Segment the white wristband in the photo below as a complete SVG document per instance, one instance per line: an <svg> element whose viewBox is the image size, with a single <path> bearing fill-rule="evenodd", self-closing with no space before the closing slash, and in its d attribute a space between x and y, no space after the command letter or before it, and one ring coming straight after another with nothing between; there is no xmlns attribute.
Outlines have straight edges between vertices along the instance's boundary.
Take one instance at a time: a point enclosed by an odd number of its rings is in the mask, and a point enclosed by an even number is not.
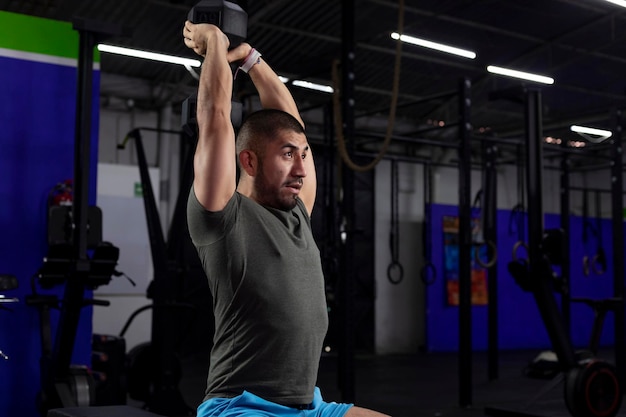
<svg viewBox="0 0 626 417"><path fill-rule="evenodd" d="M259 64L260 62L261 53L256 50L257 49L252 48L250 52L246 58L244 60L239 68L241 70L246 73L248 73L251 68L256 64Z"/></svg>

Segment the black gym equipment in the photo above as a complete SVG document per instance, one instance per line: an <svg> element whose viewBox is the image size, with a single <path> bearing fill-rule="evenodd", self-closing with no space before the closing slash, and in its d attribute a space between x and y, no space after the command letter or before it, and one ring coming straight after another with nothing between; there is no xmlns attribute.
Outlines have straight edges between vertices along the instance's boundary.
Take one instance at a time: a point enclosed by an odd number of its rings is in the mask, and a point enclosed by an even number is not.
<svg viewBox="0 0 626 417"><path fill-rule="evenodd" d="M565 246L562 240L567 238L559 230L546 233L543 228L542 189L542 135L541 94L538 89L522 89L524 99L527 128L527 147L526 152L528 203L528 258L512 261L509 265L509 271L521 288L533 294L558 361L559 369L564 377L564 397L567 408L574 417L612 417L616 415L621 405L623 394L619 375L616 367L596 357L584 358L577 357L554 295L555 274L551 265L562 263L565 258L562 253ZM487 407L484 413L494 416L528 416L528 413ZM623 311L622 300L618 299L619 304ZM559 382L559 378L555 378L553 385Z"/></svg>
<svg viewBox="0 0 626 417"><path fill-rule="evenodd" d="M108 335L92 334L91 374L95 382L95 404L99 406L112 405L123 405L127 403L127 394L125 361L126 347L124 339Z"/></svg>
<svg viewBox="0 0 626 417"><path fill-rule="evenodd" d="M19 285L17 278L13 275L5 274L0 274L0 292L8 291L16 289ZM7 298L4 294L0 294L0 309L8 309L2 304L7 304L16 302L20 301L15 297Z"/></svg>
<svg viewBox="0 0 626 417"><path fill-rule="evenodd" d="M182 173L179 192L167 242L164 236L152 185L141 132L145 130L177 134L181 135L181 144L188 142L182 132L148 128L137 128L128 133L122 144L117 147L123 149L129 140L134 141L140 174L154 273L154 277L148 288L147 297L152 300L152 304L139 308L130 316L119 335L121 339L136 316L144 311L150 310L152 314L151 340L134 347L126 354L126 371L128 395L132 398L145 403L143 408L160 414L181 416L192 415L193 411L186 403L178 387L182 374L180 359L180 349L181 339L197 314L195 305L182 301L184 286L189 284L193 265L196 272L201 270L197 256L191 262L186 258L190 244L187 232L186 215L186 203L193 176L192 170L193 146L182 146L183 159L181 163ZM203 291L206 306L212 305L210 293ZM197 272L196 275L203 275L200 279L208 289L203 273Z"/></svg>
<svg viewBox="0 0 626 417"><path fill-rule="evenodd" d="M472 327L471 278L471 253L472 247L471 224L471 160L472 154L471 143L472 129L470 113L471 103L471 81L467 78L460 80L459 109L459 134L460 144L458 148L459 162L458 178L459 186L459 317L459 353L458 357L459 381L459 404L462 408L472 405Z"/></svg>
<svg viewBox="0 0 626 417"><path fill-rule="evenodd" d="M498 258L497 247L497 174L496 168L497 150L497 145L482 141L482 172L481 179L482 185L480 197L481 198L480 205L481 211L480 222L484 244L487 246L487 255L485 260L477 256L476 260L480 266L487 269L489 274L489 282L495 282L494 276L496 272L495 266ZM475 255L478 255L478 250Z"/></svg>
<svg viewBox="0 0 626 417"><path fill-rule="evenodd" d="M345 236L344 245L340 247L340 260L339 275L344 278L339 281L338 290L338 295L342 301L338 307L341 326L338 346L339 350L338 375L342 402L354 402L356 396L355 391L354 350L355 346L353 313L355 305L353 298L356 286L355 231L355 173L349 169L342 170L341 185L343 193L340 205L340 216L345 223L344 228ZM343 136L348 144L352 143L355 131L355 117L354 106L350 104L354 97L354 77L350 77L354 72L356 42L355 38L354 5L354 0L341 1L341 91L341 112L343 120Z"/></svg>
<svg viewBox="0 0 626 417"><path fill-rule="evenodd" d="M437 271L432 261L432 246L431 248L433 226L432 221L433 187L432 165L426 162L423 166L423 187L424 209L424 223L422 237L422 241L424 260L424 264L421 269L420 274L422 282L426 285L430 285L434 284L437 278Z"/></svg>
<svg viewBox="0 0 626 417"><path fill-rule="evenodd" d="M0 274L0 310L4 310L11 311L6 305L13 303L19 302L19 299L14 297L7 297L1 292L12 290L18 288L18 282L16 277L12 275L4 274ZM8 360L9 356L0 348L0 362L4 360Z"/></svg>
<svg viewBox="0 0 626 417"><path fill-rule="evenodd" d="M203 23L207 23L215 25L219 27L229 39L231 49L242 43L245 39L247 35L247 23L248 17L246 12L237 4L223 0L202 0L193 7L188 13L187 19L195 24ZM182 111L181 120L183 121L182 128L188 136L193 137L197 134L196 112L197 100L197 94L191 94L182 104ZM241 102L234 98L231 102L231 121L235 129L241 126L243 115L243 107ZM236 64L230 64L234 72L236 69Z"/></svg>
<svg viewBox="0 0 626 417"><path fill-rule="evenodd" d="M525 174L526 170L524 158L524 147L520 144L516 145L518 158L516 162L517 199L517 203L512 207L508 227L510 236L516 235L517 239L512 250L512 259L517 260L518 258L527 257L526 229L526 218L525 191L526 187ZM492 99L499 99L501 95L498 91L492 95Z"/></svg>
<svg viewBox="0 0 626 417"><path fill-rule="evenodd" d="M387 269L387 277L390 283L397 285L403 280L404 274L404 270L402 265L399 260L399 251L400 247L399 242L399 213L398 202L399 198L398 177L398 160L391 160L391 199L391 216L389 242L390 250L392 259Z"/></svg>
<svg viewBox="0 0 626 417"><path fill-rule="evenodd" d="M607 263L606 254L603 245L602 223L601 214L602 216L601 199L601 195L600 191L595 191L595 202L596 232L596 239L597 247L596 252L592 259L591 264L594 272L599 275L605 273L607 269Z"/></svg>
<svg viewBox="0 0 626 417"><path fill-rule="evenodd" d="M72 235L56 232L66 230L65 225L71 224L72 207L60 206L49 207L48 243L49 248L42 265L32 279L31 283L32 293L26 297L25 304L38 308L40 321L40 332L42 351L41 367L42 387L38 400L39 411L43 416L50 408L64 406L88 406L96 403L96 382L87 366L67 364L63 378L50 374L61 371L54 368L56 355L71 355L72 346L67 339L75 337L76 327L68 334L67 326L68 314L79 316L83 307L95 305L108 306L108 301L85 298L84 291L108 284L116 273L115 269L119 256L119 249L108 242L102 242L101 212L96 206L89 207L92 216L88 216L89 239L86 248L91 254L86 253L81 273L77 268ZM50 311L54 309L62 310L57 333L53 343ZM38 288L46 290L65 284L66 290L62 301L57 295L39 293ZM81 279L82 293L68 294L67 286L77 279ZM66 213L59 217L58 213Z"/></svg>
<svg viewBox="0 0 626 417"><path fill-rule="evenodd" d="M187 325L191 326L198 306L179 301L181 286L188 287L198 281L204 283L206 288L187 290L194 295L202 297L202 304L207 308L206 317L212 324L210 292L195 252L188 239L185 210L187 193L192 182L191 163L194 145L183 140L183 153L181 188L173 215L167 242L164 240L142 140L141 130L181 134L182 132L148 128L137 128L129 133L120 148L124 147L127 141L133 139L136 147L155 275L148 289L148 296L153 302L136 310L127 320L118 336L93 335L94 377L101 372L107 372L107 383L96 384L96 398L106 398L108 402L100 401L97 406L55 409L49 410L48 417L107 417L121 415L129 417L154 417L158 415L179 416L192 415L192 410L184 401L178 387L182 374L182 368L178 356L180 344L178 335L187 333L186 328L179 326L180 312L192 312L193 316L185 318ZM134 319L145 311L152 311L152 341L140 344L125 352L124 336ZM145 410L125 405L127 395L132 399L143 402ZM202 335L210 340L212 333L212 328ZM102 359L101 354L108 356L108 360ZM192 251L195 258L188 256Z"/></svg>
<svg viewBox="0 0 626 417"><path fill-rule="evenodd" d="M108 303L85 299L85 291L106 283L110 280L117 261L116 247L102 243L95 247L90 257L90 241L100 241L98 222L93 220L93 211L88 206L88 190L90 167L93 67L93 50L96 44L113 35L122 35L125 31L118 27L74 18L73 28L79 32L79 47L74 161L74 198L70 209L65 209L59 217L63 219L63 224L57 231L64 236L63 241L52 244L37 277L37 283L43 287L64 282L64 294L61 300L35 294L26 300L27 304L36 305L40 311L43 355L41 359L41 389L37 399L39 413L43 415L51 408L93 404L94 399L93 390L94 386L90 374L84 366L77 367L70 364L79 321L84 305L104 304ZM60 308L60 316L55 337L53 342L47 320L50 308Z"/></svg>
<svg viewBox="0 0 626 417"><path fill-rule="evenodd" d="M223 0L202 0L193 7L188 14L187 19L195 24L204 23L212 24L219 27L227 36L230 42L230 48L234 48L243 42L247 35L247 14L238 4Z"/></svg>
<svg viewBox="0 0 626 417"><path fill-rule="evenodd" d="M492 190L489 190L490 196L486 196L484 188L479 190L476 195L472 207L472 221L478 216L477 223L472 232L473 237L472 241L474 261L480 266L485 269L490 269L496 265L497 259L497 254L496 237L494 233L495 221L495 182L493 182L494 186ZM486 248L486 260L481 255L481 248ZM485 175L483 175L483 181L485 181Z"/></svg>
<svg viewBox="0 0 626 417"><path fill-rule="evenodd" d="M509 219L509 235L517 234L518 237L512 248L512 260L522 259L527 257L528 249L527 243L526 243L524 230L526 221L525 216L524 206L520 203L515 205L512 209Z"/></svg>
<svg viewBox="0 0 626 417"><path fill-rule="evenodd" d="M481 223L484 240L487 244L487 262L482 262L480 257L476 261L487 270L487 287L488 295L487 318L488 338L487 342L488 358L488 378L491 382L499 377L498 354L498 302L497 290L498 274L496 261L498 257L497 248L498 237L497 230L497 172L496 167L497 145L482 141L482 164Z"/></svg>

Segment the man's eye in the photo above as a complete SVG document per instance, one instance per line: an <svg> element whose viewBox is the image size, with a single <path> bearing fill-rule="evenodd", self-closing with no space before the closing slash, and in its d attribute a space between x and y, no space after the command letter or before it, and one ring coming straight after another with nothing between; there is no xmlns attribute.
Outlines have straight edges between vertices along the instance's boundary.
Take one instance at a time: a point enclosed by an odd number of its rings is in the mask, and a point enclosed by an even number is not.
<svg viewBox="0 0 626 417"><path fill-rule="evenodd" d="M290 151L291 152L286 152L285 155L286 157L291 158L292 156L292 152Z"/></svg>

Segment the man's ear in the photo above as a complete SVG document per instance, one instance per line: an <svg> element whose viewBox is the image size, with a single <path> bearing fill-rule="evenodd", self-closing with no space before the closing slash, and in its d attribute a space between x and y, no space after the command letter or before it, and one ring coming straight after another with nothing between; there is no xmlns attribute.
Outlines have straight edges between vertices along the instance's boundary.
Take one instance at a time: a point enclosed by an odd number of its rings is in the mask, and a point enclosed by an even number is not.
<svg viewBox="0 0 626 417"><path fill-rule="evenodd" d="M244 150L240 152L239 157L240 165L249 176L255 176L258 165L257 160L257 156L253 151L249 150Z"/></svg>

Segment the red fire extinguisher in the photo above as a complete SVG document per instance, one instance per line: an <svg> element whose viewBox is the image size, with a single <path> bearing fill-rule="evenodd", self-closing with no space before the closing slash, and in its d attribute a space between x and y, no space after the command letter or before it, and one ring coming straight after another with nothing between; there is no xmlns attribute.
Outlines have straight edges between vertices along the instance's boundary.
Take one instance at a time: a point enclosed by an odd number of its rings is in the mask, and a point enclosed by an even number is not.
<svg viewBox="0 0 626 417"><path fill-rule="evenodd" d="M53 187L49 194L48 199L48 207L57 206L71 206L73 199L73 179L67 179L67 180L60 182Z"/></svg>

